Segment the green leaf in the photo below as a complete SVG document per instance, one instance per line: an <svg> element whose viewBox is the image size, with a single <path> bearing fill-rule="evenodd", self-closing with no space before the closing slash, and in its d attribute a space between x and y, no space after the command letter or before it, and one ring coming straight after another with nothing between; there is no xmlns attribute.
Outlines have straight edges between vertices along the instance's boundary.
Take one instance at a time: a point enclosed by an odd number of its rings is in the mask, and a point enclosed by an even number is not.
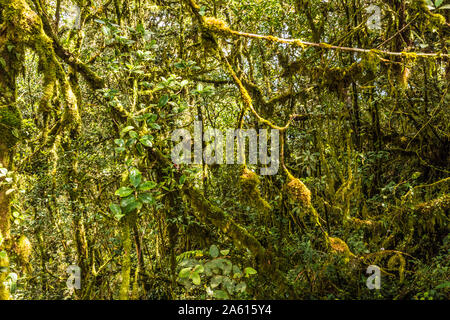
<svg viewBox="0 0 450 320"><path fill-rule="evenodd" d="M224 277L220 275L217 275L215 276L211 279L210 284L211 288L213 289L217 287L221 284Z"/></svg>
<svg viewBox="0 0 450 320"><path fill-rule="evenodd" d="M436 0L435 3L435 7L438 8L443 2L443 0Z"/></svg>
<svg viewBox="0 0 450 320"><path fill-rule="evenodd" d="M184 175L182 175L179 180L179 184L182 185L183 185L186 179L186 176Z"/></svg>
<svg viewBox="0 0 450 320"><path fill-rule="evenodd" d="M124 147L125 143L123 139L115 139L114 142L120 147Z"/></svg>
<svg viewBox="0 0 450 320"><path fill-rule="evenodd" d="M233 294L233 293L235 289L235 281L227 277L224 277L223 282L222 282L224 287L225 287L228 293Z"/></svg>
<svg viewBox="0 0 450 320"><path fill-rule="evenodd" d="M244 269L244 273L248 276L248 275L257 274L257 271L254 269L250 267L248 267Z"/></svg>
<svg viewBox="0 0 450 320"><path fill-rule="evenodd" d="M138 195L139 200L140 200L145 204L149 204L154 202L154 199L150 193L142 193Z"/></svg>
<svg viewBox="0 0 450 320"><path fill-rule="evenodd" d="M174 66L179 69L184 69L186 67L184 63L182 62L177 62L179 63L175 63Z"/></svg>
<svg viewBox="0 0 450 320"><path fill-rule="evenodd" d="M128 187L120 187L115 193L115 195L119 196L123 198L123 197L127 197L132 194L134 190Z"/></svg>
<svg viewBox="0 0 450 320"><path fill-rule="evenodd" d="M134 138L130 138L132 139L128 139L126 143L126 147L129 147L133 145L137 140Z"/></svg>
<svg viewBox="0 0 450 320"><path fill-rule="evenodd" d="M200 264L196 266L193 271L196 272L201 273L205 272L203 271L205 270L203 265Z"/></svg>
<svg viewBox="0 0 450 320"><path fill-rule="evenodd" d="M192 273L191 273L190 277L195 285L200 285L201 281L201 280L200 276L198 272L194 272Z"/></svg>
<svg viewBox="0 0 450 320"><path fill-rule="evenodd" d="M149 124L151 128L156 130L160 130L161 128L158 124L154 123L151 123Z"/></svg>
<svg viewBox="0 0 450 320"><path fill-rule="evenodd" d="M145 146L148 147L152 147L152 141L151 141L153 137L149 135L147 135L143 136L139 141Z"/></svg>
<svg viewBox="0 0 450 320"><path fill-rule="evenodd" d="M444 5L438 8L439 10L450 9L450 4L446 4L448 5Z"/></svg>
<svg viewBox="0 0 450 320"><path fill-rule="evenodd" d="M142 176L141 172L137 169L136 168L132 168L130 171L130 181L131 183L134 187L138 187L140 184L142 180Z"/></svg>
<svg viewBox="0 0 450 320"><path fill-rule="evenodd" d="M180 270L179 274L179 278L187 278L189 276L191 269L191 267L186 267L188 268L184 268Z"/></svg>
<svg viewBox="0 0 450 320"><path fill-rule="evenodd" d="M219 253L219 250L217 246L215 245L211 245L210 250L209 248L209 253L212 258L214 258L218 257Z"/></svg>
<svg viewBox="0 0 450 320"><path fill-rule="evenodd" d="M157 183L153 181L146 181L139 186L138 190L141 191L147 191L152 189L156 187L157 185Z"/></svg>
<svg viewBox="0 0 450 320"><path fill-rule="evenodd" d="M220 253L225 256L229 254L230 250L226 249L228 250L221 250Z"/></svg>
<svg viewBox="0 0 450 320"><path fill-rule="evenodd" d="M167 95L163 95L160 99L158 103L158 107L162 107L166 105L169 100L169 96Z"/></svg>
<svg viewBox="0 0 450 320"><path fill-rule="evenodd" d="M157 119L157 115L155 114L148 114L146 115L147 119L147 123L149 124L156 121Z"/></svg>
<svg viewBox="0 0 450 320"><path fill-rule="evenodd" d="M227 293L225 291L221 290L215 290L213 296L218 299L227 299L229 298Z"/></svg>
<svg viewBox="0 0 450 320"><path fill-rule="evenodd" d="M143 204L139 201L134 198L135 197L131 197L129 198L125 198L125 199L121 201L121 205L125 214L127 214L135 210L139 210L141 209Z"/></svg>
<svg viewBox="0 0 450 320"><path fill-rule="evenodd" d="M137 139L138 137L138 133L135 131L132 130L128 132L129 136L134 139Z"/></svg>
<svg viewBox="0 0 450 320"><path fill-rule="evenodd" d="M129 126L125 127L123 130L122 128L121 135L123 135L130 131L134 129L134 127L132 126Z"/></svg>
<svg viewBox="0 0 450 320"><path fill-rule="evenodd" d="M115 216L117 215L121 215L122 213L122 211L119 205L111 203L109 206L110 209Z"/></svg>
<svg viewBox="0 0 450 320"><path fill-rule="evenodd" d="M232 267L233 273L233 278L240 278L242 277L242 273L240 269L237 265L233 265Z"/></svg>
<svg viewBox="0 0 450 320"><path fill-rule="evenodd" d="M235 290L236 291L243 293L246 289L246 287L247 287L245 282L240 282L240 283L236 285Z"/></svg>
<svg viewBox="0 0 450 320"><path fill-rule="evenodd" d="M450 281L448 281L443 283L442 283L435 287L435 289L441 289L450 288Z"/></svg>

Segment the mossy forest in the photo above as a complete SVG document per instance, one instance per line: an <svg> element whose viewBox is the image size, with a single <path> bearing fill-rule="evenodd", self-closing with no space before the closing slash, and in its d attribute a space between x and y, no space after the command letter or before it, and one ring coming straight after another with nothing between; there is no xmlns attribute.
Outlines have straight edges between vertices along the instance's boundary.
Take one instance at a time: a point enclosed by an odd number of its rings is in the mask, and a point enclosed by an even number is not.
<svg viewBox="0 0 450 320"><path fill-rule="evenodd" d="M450 238L448 231L450 200L450 61L449 56L450 4L441 0L0 0L0 300L447 300L450 296Z"/></svg>

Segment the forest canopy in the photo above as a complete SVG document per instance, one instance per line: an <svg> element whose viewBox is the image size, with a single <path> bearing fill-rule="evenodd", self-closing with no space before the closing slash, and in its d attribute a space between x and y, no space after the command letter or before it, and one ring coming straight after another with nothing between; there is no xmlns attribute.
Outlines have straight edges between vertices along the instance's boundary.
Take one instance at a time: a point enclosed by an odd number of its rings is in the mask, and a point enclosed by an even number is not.
<svg viewBox="0 0 450 320"><path fill-rule="evenodd" d="M224 299L387 299L446 300L450 296L449 261L450 156L449 57L450 6L442 0L263 0L0 0L0 300L59 299L95 300ZM378 272L378 282L370 283L368 269Z"/></svg>

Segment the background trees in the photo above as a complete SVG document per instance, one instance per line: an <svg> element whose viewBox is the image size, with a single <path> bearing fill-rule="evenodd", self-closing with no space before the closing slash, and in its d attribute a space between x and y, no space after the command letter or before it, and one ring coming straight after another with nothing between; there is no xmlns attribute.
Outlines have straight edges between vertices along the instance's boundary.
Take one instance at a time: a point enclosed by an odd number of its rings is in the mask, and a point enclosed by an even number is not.
<svg viewBox="0 0 450 320"><path fill-rule="evenodd" d="M174 1L80 1L4 0L0 2L0 203L1 257L0 296L22 299L58 299L72 297L79 299L246 298L404 298L443 298L448 296L448 181L449 165L448 23L450 9L440 1ZM284 167L275 176L255 176L257 166L172 166L170 133L177 128L193 129L193 120L214 128L282 128ZM365 269L372 263L383 269L382 291L368 291L365 285ZM66 268L73 263L82 268L82 289L71 293L66 287ZM367 27L368 5L380 6L382 29L373 31Z"/></svg>

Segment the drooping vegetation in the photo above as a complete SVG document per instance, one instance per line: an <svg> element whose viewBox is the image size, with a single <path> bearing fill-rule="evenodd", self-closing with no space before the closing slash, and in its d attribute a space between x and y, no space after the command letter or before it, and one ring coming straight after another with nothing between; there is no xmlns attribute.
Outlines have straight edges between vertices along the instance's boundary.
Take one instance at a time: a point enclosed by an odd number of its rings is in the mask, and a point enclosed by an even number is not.
<svg viewBox="0 0 450 320"><path fill-rule="evenodd" d="M337 1L292 0L179 0L0 0L0 300L11 299L448 299L450 291L448 219L450 204L449 55L450 7L441 0ZM245 160L237 164L174 164L170 156L176 143L170 138L175 129L184 129L194 136L198 122L202 129L257 129L279 130L280 166L276 175L260 174L268 165ZM370 290L366 285L368 265L378 265L382 274L380 290ZM80 267L81 288L67 287L68 266ZM199 140L202 150L215 142ZM381 15L375 17L370 7L377 6ZM375 28L370 19L380 20Z"/></svg>

